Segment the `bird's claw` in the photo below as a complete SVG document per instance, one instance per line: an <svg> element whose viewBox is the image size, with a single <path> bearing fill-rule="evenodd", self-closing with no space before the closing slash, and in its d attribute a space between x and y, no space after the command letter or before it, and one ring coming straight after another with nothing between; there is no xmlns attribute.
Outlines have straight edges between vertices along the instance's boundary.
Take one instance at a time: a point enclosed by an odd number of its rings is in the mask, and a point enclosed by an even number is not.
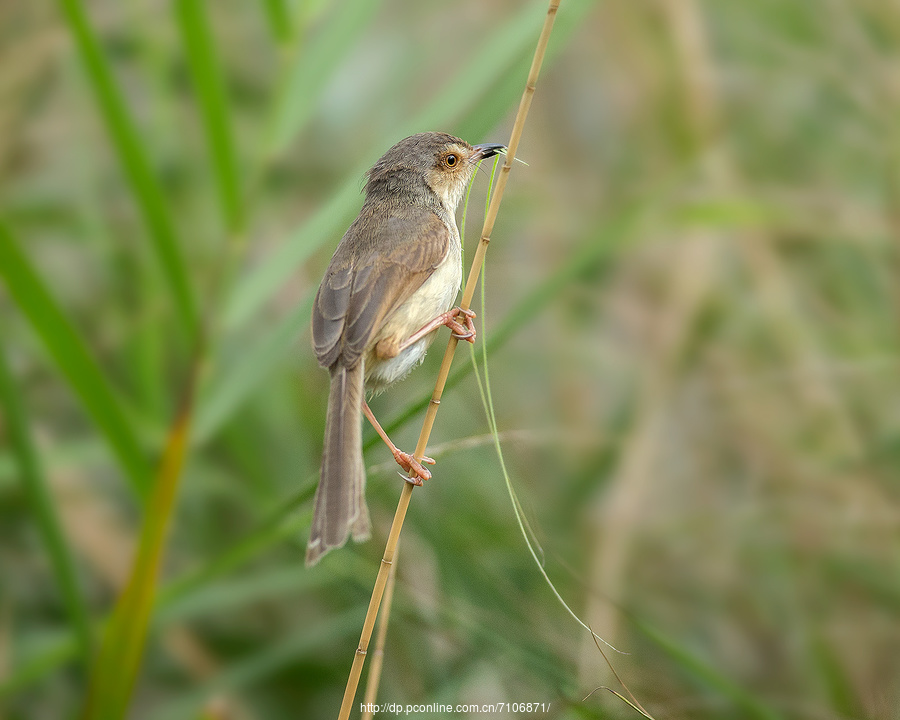
<svg viewBox="0 0 900 720"><path fill-rule="evenodd" d="M476 331L473 320L476 316L474 311L457 307L448 318L447 325L452 331L452 336L459 340L465 340L474 344L476 337ZM455 318L461 316L463 319L463 323L458 322Z"/></svg>
<svg viewBox="0 0 900 720"><path fill-rule="evenodd" d="M406 481L414 485L419 486L423 485L423 481L431 479L431 472L425 468L422 463L435 464L435 459L428 457L423 457L418 460L410 454L397 450L394 454L395 461L407 472L408 476L405 476L399 473Z"/></svg>

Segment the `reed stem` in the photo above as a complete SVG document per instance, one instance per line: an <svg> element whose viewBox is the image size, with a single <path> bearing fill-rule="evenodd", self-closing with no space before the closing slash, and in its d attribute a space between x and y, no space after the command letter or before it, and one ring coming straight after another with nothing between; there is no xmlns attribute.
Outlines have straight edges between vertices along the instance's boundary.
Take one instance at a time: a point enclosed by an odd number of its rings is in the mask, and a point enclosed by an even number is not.
<svg viewBox="0 0 900 720"><path fill-rule="evenodd" d="M549 6L514 123L506 153L506 160L501 169L484 222L480 240L472 262L460 305L461 309L469 309L510 172L535 90L538 77L561 0L550 0ZM338 719L348 720L357 689L372 632L389 574L392 570L397 544L414 486L405 482L391 527L358 645L348 679ZM420 460L424 455L447 379L458 340L451 335L447 346L415 450L414 457Z"/></svg>

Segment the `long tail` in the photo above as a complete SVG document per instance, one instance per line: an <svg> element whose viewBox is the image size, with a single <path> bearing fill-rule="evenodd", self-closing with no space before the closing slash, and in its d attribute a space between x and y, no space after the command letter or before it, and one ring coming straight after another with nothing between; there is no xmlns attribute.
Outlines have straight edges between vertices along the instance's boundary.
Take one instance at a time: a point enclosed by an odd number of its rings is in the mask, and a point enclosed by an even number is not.
<svg viewBox="0 0 900 720"><path fill-rule="evenodd" d="M355 541L366 540L369 536L369 518L365 500L365 475L362 453L361 426L361 407L364 389L364 367L361 361L352 369L336 366L332 369L320 482L316 493L314 513L306 556L306 566L314 565L330 549L342 546L351 532Z"/></svg>

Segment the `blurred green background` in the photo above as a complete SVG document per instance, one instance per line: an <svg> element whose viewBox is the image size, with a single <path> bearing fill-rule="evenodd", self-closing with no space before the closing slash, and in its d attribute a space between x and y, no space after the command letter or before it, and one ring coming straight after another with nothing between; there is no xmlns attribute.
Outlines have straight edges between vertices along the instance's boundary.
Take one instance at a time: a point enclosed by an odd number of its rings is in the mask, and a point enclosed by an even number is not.
<svg viewBox="0 0 900 720"><path fill-rule="evenodd" d="M492 389L507 465L557 588L584 621L628 655L607 652L623 680L656 718L900 718L900 251L900 8L886 0L604 0L564 0L523 139L487 257L485 313ZM546 7L545 2L241 1L64 0L0 5L0 674L0 716L16 719L73 717L82 705L106 620L130 574L139 533L164 562L128 718L335 718L400 486L390 455L365 428L373 540L332 553L312 571L302 567L327 399L327 378L309 349L309 303L333 249L361 203L362 172L393 142L416 131L446 130L474 142L506 142ZM597 648L554 598L524 546L491 442L466 347L460 349L431 441L436 476L411 499L379 700L400 703L551 702L541 718L631 718L635 711L597 687L617 685ZM372 404L401 447L412 449L443 347L440 338L423 367ZM185 457L158 471L178 411L191 428ZM488 179L477 178L468 220L467 256L476 243ZM150 507L154 483L176 497Z"/></svg>

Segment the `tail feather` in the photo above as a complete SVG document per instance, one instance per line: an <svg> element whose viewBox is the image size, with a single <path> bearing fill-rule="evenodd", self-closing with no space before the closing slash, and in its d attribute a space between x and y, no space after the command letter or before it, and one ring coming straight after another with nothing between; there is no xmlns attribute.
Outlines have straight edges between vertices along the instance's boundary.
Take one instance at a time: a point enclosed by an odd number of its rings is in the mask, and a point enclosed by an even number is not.
<svg viewBox="0 0 900 720"><path fill-rule="evenodd" d="M370 525L365 499L365 475L362 454L361 423L361 409L364 387L364 365L360 363L354 368L335 367L332 371L320 481L316 494L313 519L306 556L306 565L311 566L331 549L344 545L350 533L356 541L368 539Z"/></svg>

